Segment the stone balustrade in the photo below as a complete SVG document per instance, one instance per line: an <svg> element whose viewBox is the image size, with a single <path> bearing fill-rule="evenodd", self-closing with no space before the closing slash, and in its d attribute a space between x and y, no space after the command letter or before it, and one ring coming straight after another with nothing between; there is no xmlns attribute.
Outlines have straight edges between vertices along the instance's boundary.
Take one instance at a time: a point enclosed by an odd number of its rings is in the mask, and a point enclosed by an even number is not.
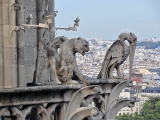
<svg viewBox="0 0 160 120"><path fill-rule="evenodd" d="M127 80L119 79L115 79L113 83L112 79L103 80L105 79L88 79L91 85L89 86L84 86L81 84L75 85L71 84L61 85L52 85L36 86L24 87L14 88L0 89L0 114L1 118L9 120L84 120L114 120L117 113L121 108L128 106L132 107L134 105L134 101L123 99L125 100L119 100L119 94L125 86L130 86L130 84Z"/></svg>

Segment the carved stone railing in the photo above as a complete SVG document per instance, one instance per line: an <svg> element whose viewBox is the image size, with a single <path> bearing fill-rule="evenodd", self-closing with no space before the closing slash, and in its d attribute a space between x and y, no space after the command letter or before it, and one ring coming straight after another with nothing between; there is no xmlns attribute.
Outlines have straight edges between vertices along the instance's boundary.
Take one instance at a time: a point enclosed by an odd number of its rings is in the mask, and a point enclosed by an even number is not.
<svg viewBox="0 0 160 120"><path fill-rule="evenodd" d="M10 120L84 120L114 120L117 113L121 108L128 106L134 106L134 101L126 99L122 100L119 100L119 95L124 87L133 85L126 80L120 79L109 79L105 80L99 79L89 79L91 86L82 86L81 84L77 85L57 85L37 86L21 88L7 89L0 89L0 114L1 118L6 118Z"/></svg>

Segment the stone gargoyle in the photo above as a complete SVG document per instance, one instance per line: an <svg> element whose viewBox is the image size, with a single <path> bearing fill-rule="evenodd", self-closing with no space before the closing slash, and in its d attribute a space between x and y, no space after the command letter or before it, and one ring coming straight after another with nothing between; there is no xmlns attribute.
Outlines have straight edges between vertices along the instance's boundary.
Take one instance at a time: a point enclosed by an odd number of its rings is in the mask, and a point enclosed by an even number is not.
<svg viewBox="0 0 160 120"><path fill-rule="evenodd" d="M81 55L85 55L85 52L87 52L90 50L88 42L83 38L80 37L76 38L69 39L63 36L59 36L61 37L56 37L55 39L51 41L46 44L42 41L39 46L39 51L36 70L35 73L35 80L36 82L34 83L41 85L43 82L48 83L46 82L52 83L51 78L49 82L49 68L51 69L53 76L53 77L56 82L56 84L77 84L80 83L76 80L72 80L73 76L73 74L85 85L89 85L89 84L86 79L81 72L78 67L76 61L75 55L76 53L80 53Z"/></svg>
<svg viewBox="0 0 160 120"><path fill-rule="evenodd" d="M129 55L129 80L131 75L132 70L134 55L135 50L136 46L137 39L136 35L131 32L129 33L121 33L118 38L111 46L108 50L105 56L100 73L99 72L98 79L112 78L110 79L114 78L113 73L113 71L116 67L117 73L117 78L123 78L123 77L120 70L120 66L127 58ZM129 42L129 46L128 47L125 43L125 39L126 40Z"/></svg>
<svg viewBox="0 0 160 120"><path fill-rule="evenodd" d="M89 44L84 38L78 37L79 38L74 38L67 40L62 44L61 45L59 51L59 61L57 63L57 75L59 79L60 82L65 83L72 84L76 84L79 82L75 80L72 80L73 74L74 72L75 74L84 85L89 85L89 84L86 79L81 72L78 67L76 61L75 54L78 53L79 53L84 56L86 51L87 53L90 50L89 45Z"/></svg>

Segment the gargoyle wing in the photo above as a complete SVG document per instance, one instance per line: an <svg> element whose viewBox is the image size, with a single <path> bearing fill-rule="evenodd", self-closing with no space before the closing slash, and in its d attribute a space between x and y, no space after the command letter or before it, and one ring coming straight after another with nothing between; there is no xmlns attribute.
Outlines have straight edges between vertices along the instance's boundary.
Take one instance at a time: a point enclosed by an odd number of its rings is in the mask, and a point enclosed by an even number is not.
<svg viewBox="0 0 160 120"><path fill-rule="evenodd" d="M124 50L123 44L120 40L116 40L111 46L108 50L105 56L105 58L103 62L102 67L99 74L97 78L101 78L103 79L108 78L109 67L113 64L118 61L121 61L122 60L123 52L123 48Z"/></svg>
<svg viewBox="0 0 160 120"><path fill-rule="evenodd" d="M45 60L49 58L47 57L54 56L61 44L65 42L65 41L69 39L63 36L60 36L53 39L54 40L47 41L47 44L43 39L39 42L39 46L38 57L36 63L36 69L34 75L34 81L36 84L41 82L45 82L44 77L43 79L44 75L42 73L44 69L44 66L45 68L47 64L47 66L49 65L49 61Z"/></svg>

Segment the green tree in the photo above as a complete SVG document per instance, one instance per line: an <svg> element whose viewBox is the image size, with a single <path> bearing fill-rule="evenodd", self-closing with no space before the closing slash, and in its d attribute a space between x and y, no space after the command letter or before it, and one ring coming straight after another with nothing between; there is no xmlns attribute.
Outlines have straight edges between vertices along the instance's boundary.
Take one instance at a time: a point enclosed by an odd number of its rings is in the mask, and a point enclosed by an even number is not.
<svg viewBox="0 0 160 120"><path fill-rule="evenodd" d="M160 114L156 113L155 114L154 118L155 116L155 120L160 120Z"/></svg>
<svg viewBox="0 0 160 120"><path fill-rule="evenodd" d="M156 120L160 120L160 101L158 101L155 105L155 114L154 112Z"/></svg>
<svg viewBox="0 0 160 120"><path fill-rule="evenodd" d="M154 110L155 108L156 103L159 101L160 101L160 97L156 97L150 96L148 102L151 103L151 109Z"/></svg>
<svg viewBox="0 0 160 120"><path fill-rule="evenodd" d="M151 101L146 101L143 106L142 111L141 109L144 120L154 120L154 110L151 110Z"/></svg>
<svg viewBox="0 0 160 120"><path fill-rule="evenodd" d="M117 120L160 120L160 97L149 97L149 100L145 102L141 111L141 114L136 113L138 112L134 113L134 115L125 114L117 116L116 119Z"/></svg>
<svg viewBox="0 0 160 120"><path fill-rule="evenodd" d="M137 113L139 112L135 112L133 118L133 120L143 120L143 117L139 114Z"/></svg>
<svg viewBox="0 0 160 120"><path fill-rule="evenodd" d="M134 120L132 115L126 114L122 114L124 115L120 115L116 117L116 120Z"/></svg>
<svg viewBox="0 0 160 120"><path fill-rule="evenodd" d="M160 101L158 101L155 105L155 111L158 113L160 113Z"/></svg>
<svg viewBox="0 0 160 120"><path fill-rule="evenodd" d="M154 116L154 114L148 114L144 116L144 120L156 120Z"/></svg>
<svg viewBox="0 0 160 120"><path fill-rule="evenodd" d="M147 102L144 103L142 110L141 110L144 115L146 115L150 113L152 113L151 108L151 103L147 101Z"/></svg>

